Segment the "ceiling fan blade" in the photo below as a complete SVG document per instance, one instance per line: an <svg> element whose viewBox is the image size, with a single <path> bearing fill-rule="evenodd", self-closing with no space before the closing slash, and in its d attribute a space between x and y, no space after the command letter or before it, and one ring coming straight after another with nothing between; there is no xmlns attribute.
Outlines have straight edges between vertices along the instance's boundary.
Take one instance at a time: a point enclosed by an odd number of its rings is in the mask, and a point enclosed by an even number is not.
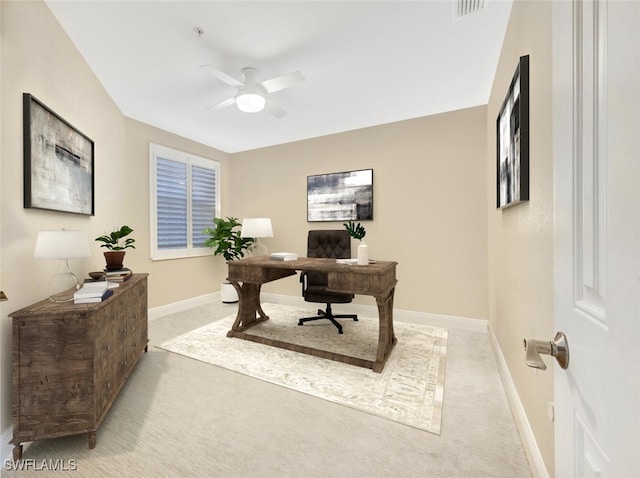
<svg viewBox="0 0 640 478"><path fill-rule="evenodd" d="M286 88L292 86L305 80L304 76L298 71L296 71L291 73L263 81L260 84L263 86L267 93L272 93Z"/></svg>
<svg viewBox="0 0 640 478"><path fill-rule="evenodd" d="M232 105L236 103L236 99L235 97L231 97L221 102L211 106L207 108L207 110L216 111Z"/></svg>
<svg viewBox="0 0 640 478"><path fill-rule="evenodd" d="M281 108L278 104L268 99L266 103L265 110L268 113L279 119L283 117L287 114L285 110Z"/></svg>
<svg viewBox="0 0 640 478"><path fill-rule="evenodd" d="M244 83L228 74L216 68L211 65L207 64L208 65L202 65L202 68L205 69L221 81L225 83L230 86L237 87L245 87Z"/></svg>

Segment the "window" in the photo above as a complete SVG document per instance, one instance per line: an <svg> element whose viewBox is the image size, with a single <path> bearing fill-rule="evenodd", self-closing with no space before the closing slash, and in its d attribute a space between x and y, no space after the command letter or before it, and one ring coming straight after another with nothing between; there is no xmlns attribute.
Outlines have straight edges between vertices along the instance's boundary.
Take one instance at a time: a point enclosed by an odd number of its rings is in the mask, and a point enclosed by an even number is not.
<svg viewBox="0 0 640 478"><path fill-rule="evenodd" d="M207 237L202 232L203 228L211 226L213 217L219 217L219 162L203 158L151 143L150 150L151 260L157 260L210 254L211 250L203 245Z"/></svg>

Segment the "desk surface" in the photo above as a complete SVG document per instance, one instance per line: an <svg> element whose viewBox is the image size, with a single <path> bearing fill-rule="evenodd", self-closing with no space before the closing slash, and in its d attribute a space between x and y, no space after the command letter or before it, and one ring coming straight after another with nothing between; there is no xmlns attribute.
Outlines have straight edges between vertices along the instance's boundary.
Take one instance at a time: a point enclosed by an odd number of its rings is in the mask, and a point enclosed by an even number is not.
<svg viewBox="0 0 640 478"><path fill-rule="evenodd" d="M366 266L343 264L337 263L336 259L326 258L317 258L301 257L296 260L284 261L271 259L267 256L259 256L226 262L229 266L238 267L264 267L294 270L310 270L326 272L343 272L348 270L350 273L367 274L379 274L386 269L395 267L398 262L388 261L377 261Z"/></svg>

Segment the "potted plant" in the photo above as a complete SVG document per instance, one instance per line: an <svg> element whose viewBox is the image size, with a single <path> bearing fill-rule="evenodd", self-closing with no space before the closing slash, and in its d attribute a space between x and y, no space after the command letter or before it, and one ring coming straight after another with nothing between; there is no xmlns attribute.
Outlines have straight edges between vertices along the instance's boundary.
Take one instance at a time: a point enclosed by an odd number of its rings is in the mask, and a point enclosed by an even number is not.
<svg viewBox="0 0 640 478"><path fill-rule="evenodd" d="M366 231L364 227L359 222L356 226L354 222L350 221L343 224L349 235L355 239L361 241L358 247L357 261L358 265L368 265L368 246L362 241L366 235Z"/></svg>
<svg viewBox="0 0 640 478"><path fill-rule="evenodd" d="M244 258L246 252L250 250L254 243L254 239L241 236L240 229L242 225L237 218L232 217L222 218L213 218L214 227L204 228L203 233L211 236L204 241L204 245L213 249L214 255L222 255L227 261ZM221 285L221 299L223 303L230 303L238 301L237 292L230 282L225 280Z"/></svg>
<svg viewBox="0 0 640 478"><path fill-rule="evenodd" d="M127 248L135 248L134 243L136 239L130 238L123 239L134 231L128 225L123 225L121 228L95 238L95 241L104 243L99 247L104 247L108 249L104 254L106 262L106 270L117 270L123 268L123 261L125 254Z"/></svg>

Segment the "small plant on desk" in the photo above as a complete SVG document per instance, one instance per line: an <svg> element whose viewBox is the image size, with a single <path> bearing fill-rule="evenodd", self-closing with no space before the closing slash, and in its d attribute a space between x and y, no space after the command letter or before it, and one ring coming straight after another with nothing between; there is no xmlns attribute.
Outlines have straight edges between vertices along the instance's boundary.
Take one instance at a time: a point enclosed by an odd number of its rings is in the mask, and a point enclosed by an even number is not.
<svg viewBox="0 0 640 478"><path fill-rule="evenodd" d="M347 223L343 224L347 231L349 235L355 239L359 240L361 241L365 237L366 233L365 228L359 222L356 226L352 220Z"/></svg>
<svg viewBox="0 0 640 478"><path fill-rule="evenodd" d="M347 231L350 236L360 241L360 245L358 246L357 265L369 265L368 252L368 247L362 240L366 234L365 228L359 223L357 225L352 221L343 224Z"/></svg>

